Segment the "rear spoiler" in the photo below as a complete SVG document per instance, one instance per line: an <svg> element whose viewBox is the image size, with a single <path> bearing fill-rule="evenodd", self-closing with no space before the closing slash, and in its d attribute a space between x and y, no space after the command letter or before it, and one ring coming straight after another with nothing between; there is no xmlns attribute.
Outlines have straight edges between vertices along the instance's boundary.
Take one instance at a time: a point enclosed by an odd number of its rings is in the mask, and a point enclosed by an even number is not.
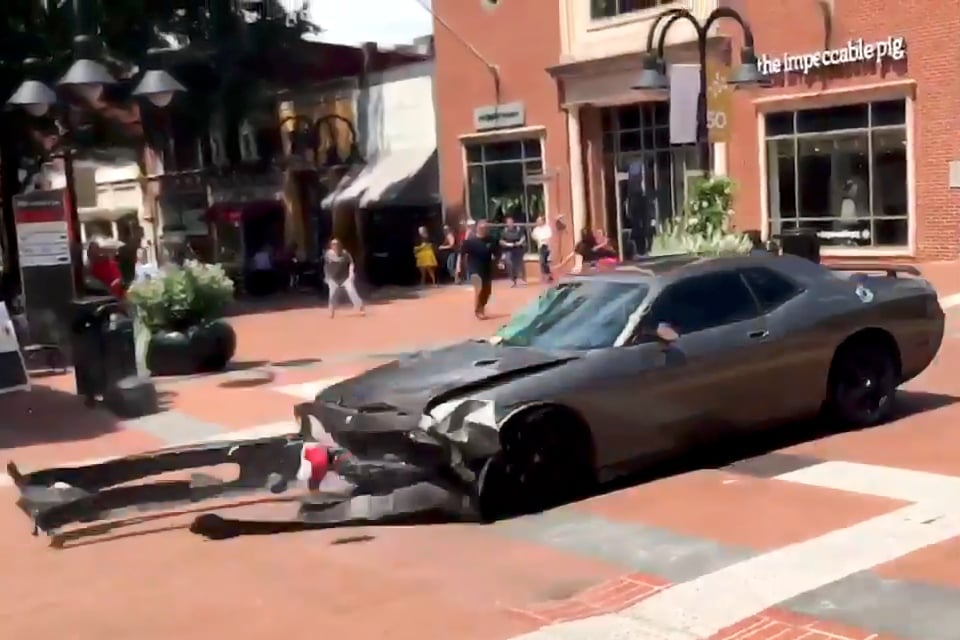
<svg viewBox="0 0 960 640"><path fill-rule="evenodd" d="M842 263L826 265L829 269L836 271L875 272L883 272L886 276L895 278L902 274L918 277L922 277L921 271L913 265L888 265L872 263Z"/></svg>

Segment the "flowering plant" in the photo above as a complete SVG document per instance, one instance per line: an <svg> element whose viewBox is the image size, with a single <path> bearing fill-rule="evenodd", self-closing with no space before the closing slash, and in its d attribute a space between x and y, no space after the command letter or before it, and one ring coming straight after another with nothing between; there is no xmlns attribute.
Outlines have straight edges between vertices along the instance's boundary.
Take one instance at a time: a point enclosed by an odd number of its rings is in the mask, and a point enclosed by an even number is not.
<svg viewBox="0 0 960 640"><path fill-rule="evenodd" d="M151 331L175 329L193 325L222 317L234 294L234 284L220 265L203 263L196 261L188 261L182 266L168 266L160 276L134 283L128 291L128 299L136 307L139 316Z"/></svg>
<svg viewBox="0 0 960 640"><path fill-rule="evenodd" d="M731 207L735 186L732 180L724 176L699 179L693 186L686 213L659 225L652 244L651 255L664 255L684 253L711 255L745 254L752 250L753 244L748 236L733 231L729 222L733 212Z"/></svg>

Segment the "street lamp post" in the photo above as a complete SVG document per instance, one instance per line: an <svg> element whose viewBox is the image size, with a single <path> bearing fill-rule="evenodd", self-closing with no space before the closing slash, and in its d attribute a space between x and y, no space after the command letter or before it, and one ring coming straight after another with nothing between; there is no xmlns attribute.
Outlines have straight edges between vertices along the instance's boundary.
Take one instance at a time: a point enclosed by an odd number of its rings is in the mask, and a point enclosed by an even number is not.
<svg viewBox="0 0 960 640"><path fill-rule="evenodd" d="M326 166L347 166L361 163L363 159L358 147L358 140L356 130L352 122L348 119L337 114L329 114L314 120L302 115L292 115L283 119L280 124L281 130L288 124L292 124L292 129L290 133L291 153L298 153L304 150L308 150L314 152L314 160L318 165L321 139L320 132L321 128L326 128L331 143L327 149ZM345 124L350 134L350 149L346 159L340 156L335 129L336 121Z"/></svg>
<svg viewBox="0 0 960 640"><path fill-rule="evenodd" d="M75 295L82 295L84 288L84 277L80 246L81 236L74 169L74 158L76 151L73 129L67 104L61 101L55 90L38 80L29 77L39 63L36 59L26 59L23 64L28 76L7 101L8 106L22 109L34 119L52 115L59 132L57 147L53 152L63 158L65 183L68 199L67 221L72 241L72 266ZM69 69L57 83L57 87L73 91L91 102L99 100L105 87L117 82L103 65L95 60L97 43L91 36L79 35L74 40L75 60ZM146 100L156 107L161 108L168 106L176 93L187 91L182 85L164 70L147 70L131 95Z"/></svg>
<svg viewBox="0 0 960 640"><path fill-rule="evenodd" d="M732 19L741 26L744 37L744 44L741 54L741 64L726 82L736 88L768 85L767 78L758 70L753 34L746 20L734 9L727 7L718 7L711 12L702 23L689 10L681 8L670 9L657 16L648 33L646 54L643 64L643 69L632 88L640 90L665 90L669 88L669 81L665 73L664 53L666 36L671 26L683 20L692 25L696 31L699 60L699 88L697 108L697 131L696 135L700 158L700 168L706 174L710 174L710 149L707 104L708 81L706 68L709 32L715 23L724 18ZM661 25L654 54L654 38L661 23Z"/></svg>

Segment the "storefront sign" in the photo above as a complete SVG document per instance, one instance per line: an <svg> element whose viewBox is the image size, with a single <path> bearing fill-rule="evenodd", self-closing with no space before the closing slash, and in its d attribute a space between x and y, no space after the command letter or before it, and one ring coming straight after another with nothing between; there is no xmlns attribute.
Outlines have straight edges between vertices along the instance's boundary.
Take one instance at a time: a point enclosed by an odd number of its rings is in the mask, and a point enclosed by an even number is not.
<svg viewBox="0 0 960 640"><path fill-rule="evenodd" d="M474 111L474 126L477 131L524 126L525 122L525 104L519 101L505 104L478 107Z"/></svg>
<svg viewBox="0 0 960 640"><path fill-rule="evenodd" d="M868 42L861 38L849 41L844 47L798 54L785 53L778 57L763 55L759 57L758 64L760 72L765 75L796 73L806 75L818 69L873 61L878 65L885 60L899 61L906 58L906 41L904 37L895 37L891 36L883 40Z"/></svg>
<svg viewBox="0 0 960 640"><path fill-rule="evenodd" d="M728 83L730 68L720 61L709 59L706 66L707 90L707 120L709 141L713 143L728 142L730 135L730 118L732 110L733 86Z"/></svg>

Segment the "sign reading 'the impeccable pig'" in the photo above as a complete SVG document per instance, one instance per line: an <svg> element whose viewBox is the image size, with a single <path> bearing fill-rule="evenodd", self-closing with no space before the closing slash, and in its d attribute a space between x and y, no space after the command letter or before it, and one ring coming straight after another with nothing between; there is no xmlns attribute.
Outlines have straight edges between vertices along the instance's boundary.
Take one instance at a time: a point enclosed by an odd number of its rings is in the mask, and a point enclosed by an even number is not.
<svg viewBox="0 0 960 640"><path fill-rule="evenodd" d="M764 54L759 57L758 66L761 73L765 75L792 73L807 74L818 69L873 61L878 65L887 60L899 61L906 58L906 41L904 37L891 37L881 40L869 42L861 38L848 41L844 47L797 54L787 52L775 58Z"/></svg>

